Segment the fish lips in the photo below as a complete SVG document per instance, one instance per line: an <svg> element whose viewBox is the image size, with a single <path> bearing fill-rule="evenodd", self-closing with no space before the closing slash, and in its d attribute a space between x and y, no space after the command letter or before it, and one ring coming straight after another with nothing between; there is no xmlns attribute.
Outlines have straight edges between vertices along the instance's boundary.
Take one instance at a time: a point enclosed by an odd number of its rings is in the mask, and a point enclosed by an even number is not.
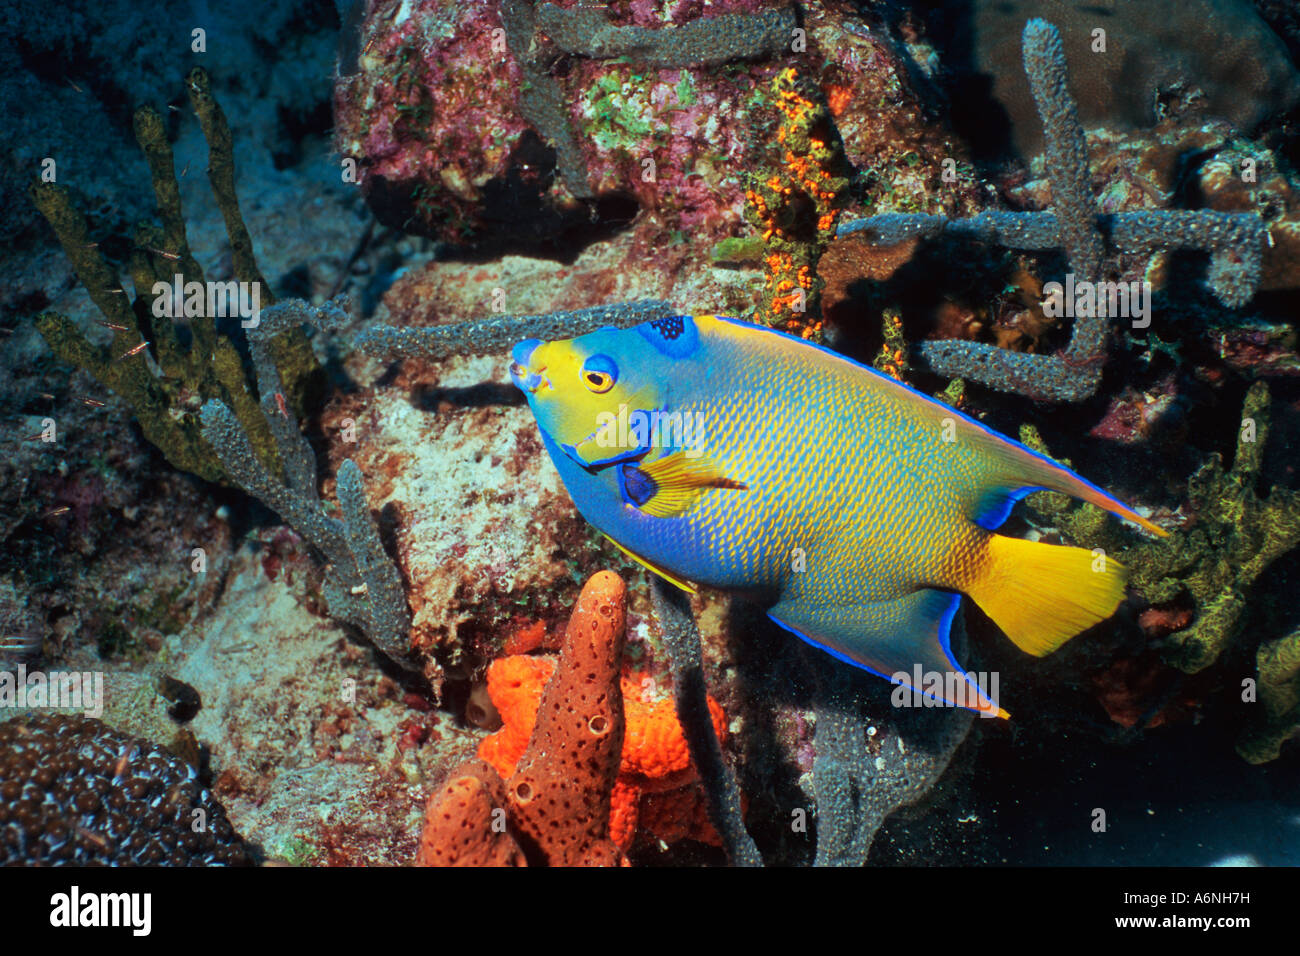
<svg viewBox="0 0 1300 956"><path fill-rule="evenodd" d="M534 373L530 368L530 359L535 350L544 343L537 339L528 339L515 344L511 354L512 360L509 371L512 382L523 391L530 394L535 393L545 380L540 371Z"/></svg>
<svg viewBox="0 0 1300 956"><path fill-rule="evenodd" d="M598 440L602 429L598 429L575 443L557 443L568 457L591 473L629 461L638 461L646 456L651 450L651 446L647 441L636 444L623 444L613 447Z"/></svg>

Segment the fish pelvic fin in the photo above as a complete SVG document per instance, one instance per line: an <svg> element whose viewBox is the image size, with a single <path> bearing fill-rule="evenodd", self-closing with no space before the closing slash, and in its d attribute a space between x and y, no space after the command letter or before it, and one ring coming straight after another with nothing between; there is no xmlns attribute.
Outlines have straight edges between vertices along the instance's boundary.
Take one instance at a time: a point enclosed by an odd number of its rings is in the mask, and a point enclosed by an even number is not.
<svg viewBox="0 0 1300 956"><path fill-rule="evenodd" d="M653 573L661 577L681 590L694 595L697 589L687 581L674 575L661 567L636 554L608 535L603 536L624 554Z"/></svg>
<svg viewBox="0 0 1300 956"><path fill-rule="evenodd" d="M1125 596L1125 568L1110 557L1079 548L1052 545L999 535L988 536L987 557L971 580L963 583L963 589L1021 650L1035 656L1044 656L1056 650L1072 637L1111 616Z"/></svg>
<svg viewBox="0 0 1300 956"><path fill-rule="evenodd" d="M911 689L913 693L951 706L962 707L990 717L1010 717L953 658L950 645L950 629L960 604L961 594L935 589L922 589L892 600L854 605L818 605L795 599L783 600L767 612L770 618L782 627L838 659Z"/></svg>
<svg viewBox="0 0 1300 956"><path fill-rule="evenodd" d="M675 451L652 462L643 462L639 465L623 464L620 477L625 499L652 517L674 517L685 513L692 508L701 494L711 488L742 490L748 490L747 484L726 477L708 458L701 456L692 457L688 451Z"/></svg>

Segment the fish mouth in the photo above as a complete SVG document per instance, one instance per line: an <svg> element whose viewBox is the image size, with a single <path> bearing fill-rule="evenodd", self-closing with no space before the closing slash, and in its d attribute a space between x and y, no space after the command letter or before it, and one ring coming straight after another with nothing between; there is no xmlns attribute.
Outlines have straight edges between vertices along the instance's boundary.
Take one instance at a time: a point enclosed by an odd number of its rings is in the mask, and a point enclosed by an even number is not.
<svg viewBox="0 0 1300 956"><path fill-rule="evenodd" d="M512 351L512 360L509 370L512 381L516 386L527 393L534 394L544 385L551 388L551 382L544 376L546 365L536 369L531 368L530 360L537 348L543 344L539 339L529 339L518 343Z"/></svg>
<svg viewBox="0 0 1300 956"><path fill-rule="evenodd" d="M512 364L510 371L513 383L522 390L534 394L544 385L549 388L552 384L543 374L546 370L545 366L534 372L524 367Z"/></svg>

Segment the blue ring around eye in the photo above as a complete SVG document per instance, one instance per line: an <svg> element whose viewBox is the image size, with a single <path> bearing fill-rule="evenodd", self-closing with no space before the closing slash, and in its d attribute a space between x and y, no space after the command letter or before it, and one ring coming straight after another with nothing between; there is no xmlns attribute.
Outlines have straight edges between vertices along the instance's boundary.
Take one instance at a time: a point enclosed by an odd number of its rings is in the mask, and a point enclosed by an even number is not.
<svg viewBox="0 0 1300 956"><path fill-rule="evenodd" d="M610 356L603 354L597 354L588 357L583 363L580 374L585 376L589 373L597 373L609 376L609 384L604 390L614 385L618 379L618 369L617 364Z"/></svg>

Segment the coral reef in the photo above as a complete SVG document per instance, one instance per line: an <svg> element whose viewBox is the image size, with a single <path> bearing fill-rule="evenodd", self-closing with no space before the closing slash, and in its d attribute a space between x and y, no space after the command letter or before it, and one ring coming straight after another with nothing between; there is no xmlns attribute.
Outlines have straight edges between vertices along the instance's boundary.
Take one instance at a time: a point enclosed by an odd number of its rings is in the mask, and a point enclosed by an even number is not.
<svg viewBox="0 0 1300 956"><path fill-rule="evenodd" d="M882 315L882 335L883 341L880 351L872 363L874 368L896 379L903 380L910 367L901 318L897 310L886 309Z"/></svg>
<svg viewBox="0 0 1300 956"><path fill-rule="evenodd" d="M1300 10L1285 0L1253 0L1256 11L1284 42L1291 54L1293 62L1300 63Z"/></svg>
<svg viewBox="0 0 1300 956"><path fill-rule="evenodd" d="M1057 496L1031 496L1030 507L1054 520L1070 538L1117 554L1129 570L1130 584L1150 603L1158 607L1189 598L1197 610L1195 618L1181 616L1160 635L1166 661L1185 673L1194 674L1212 666L1242 633L1251 611L1256 582L1275 561L1300 546L1300 493L1277 485L1263 494L1260 475L1271 422L1269 388L1259 380L1245 394L1233 463L1226 470L1219 454L1212 454L1189 480L1186 510L1196 519L1167 538L1130 547L1119 530L1107 528L1103 513L1088 505L1073 509ZM1256 763L1275 757L1283 734L1279 727L1285 711L1290 678L1286 638L1258 647L1260 695L1272 717L1268 730L1249 732L1239 749Z"/></svg>
<svg viewBox="0 0 1300 956"><path fill-rule="evenodd" d="M888 816L900 807L921 800L937 782L973 725L973 713L957 709L903 709L883 705L862 691L863 676L848 671L835 662L817 660L813 665L817 671L815 750L812 778L817 814L816 866L863 866L876 833ZM960 656L965 643L965 631L959 616L954 623L953 648Z"/></svg>
<svg viewBox="0 0 1300 956"><path fill-rule="evenodd" d="M357 627L389 658L408 668L414 666L408 642L411 620L401 576L386 554L368 504L360 472L355 463L347 460L338 469L338 493L342 519L325 515L316 488L315 456L282 398L276 366L260 348L255 348L265 414L284 464L285 482L278 481L263 465L235 414L219 400L209 400L201 410L203 437L215 449L227 473L241 488L267 505L304 536L330 562L324 591L330 614ZM262 319L267 337L282 329L313 321L328 325L343 308L337 301L315 310L296 300L266 309Z"/></svg>
<svg viewBox="0 0 1300 956"><path fill-rule="evenodd" d="M704 785L709 817L720 837L730 862L742 866L762 866L762 857L744 825L739 786L724 759L710 712L702 665L701 638L687 595L655 574L651 583L655 611L670 658L676 710L694 763Z"/></svg>
<svg viewBox="0 0 1300 956"><path fill-rule="evenodd" d="M532 862L548 865L621 865L626 859L610 837L611 794L618 774L625 729L620 675L625 623L625 586L616 573L597 573L586 583L571 617L555 672L543 690L533 731L515 770L504 783L504 802L492 808L504 810L510 834ZM468 864L485 858L515 860L514 851L494 833L495 815L487 813L487 827L480 811L486 801L466 798L477 791L488 797L497 794L500 777L484 762L454 769L448 777L453 783L471 775L480 784L445 788L434 796L426 821L426 839L422 840L421 858L429 862L458 861ZM450 848L434 850L427 847L446 836L454 840ZM474 849L474 834L490 848Z"/></svg>
<svg viewBox="0 0 1300 956"><path fill-rule="evenodd" d="M705 790L710 799L710 819L721 836L732 859L758 863L760 859L741 821L739 792L717 745L717 727L712 719L698 668L699 638L689 607L676 612L655 593L662 585L652 582L656 600L656 613L674 662L674 687L679 695L679 722L691 741L696 766L713 768ZM639 321L641 312L621 316L614 306L576 312L528 317L528 326L519 326L520 319L504 317L448 325L402 329L383 328L361 333L362 350L383 357L446 359L449 355L501 347L502 343L533 334L579 334L601 324ZM496 764L501 753L517 753L529 728L528 716L515 713L520 701L535 700L545 679L545 665L526 657L510 663L512 679L519 681L518 694L493 696L505 726L479 753ZM889 789L890 800L883 800L864 827L867 837L894 807L925 792L941 771L953 748L927 748L923 735L912 749L896 746L887 757L912 753L912 762L933 751L943 755L931 773L922 773L919 764L909 763L898 775L916 786ZM616 783L611 800L614 808L611 823L616 833L626 833L626 817L620 810L627 800ZM690 665L691 651L674 646L682 643L695 645L695 668ZM828 834L835 832L836 815L828 810ZM697 689L700 706L693 706L691 688ZM512 764L503 759L497 769L507 772ZM641 829L650 825L649 817L638 817ZM463 792L454 799L463 805L469 799ZM708 757L710 742L717 755L715 761ZM827 835L828 846L835 847L835 836ZM837 768L833 762L826 765L825 774ZM827 849L828 859L842 851ZM873 752L871 768L874 773L877 753ZM646 793L637 809L644 812ZM704 761L696 755L705 752Z"/></svg>
<svg viewBox="0 0 1300 956"><path fill-rule="evenodd" d="M1 591L15 586L24 614L12 637L34 630L41 637L40 666L105 672L105 722L117 730L166 743L182 718L167 713L153 682L186 666L185 679L202 690L205 707L192 724L213 764L213 787L242 834L268 846L272 855L305 861L290 845L308 846L317 862L385 862L409 858L416 837L409 816L422 801L406 779L459 729L416 711L432 741L397 764L391 756L390 723L414 712L363 644L321 616L320 575L307 544L244 496L177 471L139 431L128 402L106 392L84 371L56 358L26 316L45 310L66 315L109 359L121 354L90 298L53 233L24 194L15 200L5 229L29 214L41 225L4 250L1 401L12 426L0 474ZM225 284L235 278L222 215L207 181L210 146L176 81L189 57L188 27L179 34L156 6L110 2L90 9L75 5L51 19L24 2L5 6L0 33L25 9L19 52L0 37L14 59L0 87L20 73L39 81L17 104L6 156L21 156L4 174L28 179L46 154L58 161L58 181L70 203L85 212L86 234L130 294L114 296L130 304L134 221L144 215L158 222L154 249L177 252L161 238L165 206L143 183L151 170L133 140L133 104L154 101L163 141L169 141L191 249L203 272L146 251L159 268ZM341 184L326 141L329 91L333 55L329 5L271 0L250 19L243 8L213 9L203 19L212 47L204 61L232 128L242 214L257 243L262 273L279 294L324 294L344 278L364 286L373 259L340 277L365 211L354 189ZM218 321L217 337L244 351L244 334L230 318ZM57 443L26 440L48 415L58 420ZM198 356L190 322L175 320L182 355ZM351 678L361 690L358 705L339 706L340 681ZM201 396L185 395L172 412L197 420ZM241 381L261 418L245 353ZM412 254L397 238L382 236L376 248ZM298 415L301 388L285 388L286 407ZM163 352L140 353L156 377ZM105 62L109 35L124 43ZM42 38L57 34L66 41L46 49ZM329 718L313 736L322 702ZM299 82L302 106L285 88ZM145 294L140 328L150 326ZM298 377L286 364L284 382Z"/></svg>
<svg viewBox="0 0 1300 956"><path fill-rule="evenodd" d="M209 51L192 50L189 28L180 31L160 17L160 5L122 0L65 6L57 17L50 17L40 0L11 0L0 8L0 53L9 68L0 77L0 100L12 121L0 149L0 200L7 213L0 225L0 237L35 253L39 214L24 199L27 178L47 157L56 159L60 177L95 199L91 219L111 232L124 229L150 212L135 186L146 167L133 152L129 120L132 107L170 89L176 76L195 63L204 63L248 134L244 158L271 166L272 152L290 151L305 122L327 121L329 82L338 29L334 5L313 0L267 0L251 19L241 6L208 7L199 16ZM281 50L282 56L267 56L266 50Z"/></svg>
<svg viewBox="0 0 1300 956"><path fill-rule="evenodd" d="M193 765L144 740L124 735L89 717L50 715L19 717L0 723L0 864L111 865L245 865L254 861L254 853L233 830L220 803L200 781Z"/></svg>
<svg viewBox="0 0 1300 956"><path fill-rule="evenodd" d="M556 271L554 263L514 258L467 272L460 263L437 263L402 278L389 293L385 313L410 323L392 334L397 339L434 342L432 353L440 358L410 357L390 366L364 356L376 341L368 335L376 326L359 322L357 337L373 343L353 352L354 378L373 385L335 396L321 415L320 430L331 439L325 448L331 467L351 457L366 476L372 505L399 518L393 534L413 616L412 645L420 654L438 658L448 681L478 680L486 662L502 654L502 642L523 625L540 622L563 631L564 607L571 606L584 580L603 566L630 573L634 566L579 518L544 452L529 410L517 402L501 356L518 338L530 335L575 335L605 324L633 323L675 313L667 306L643 300L640 306L595 307L603 300L618 302L605 284L613 270L630 280L626 288L629 300L656 292L638 284L622 258L623 242L605 252L598 270L576 268ZM492 315L493 289L509 290L503 305L526 299L539 312L551 308L567 310L551 325L554 316L538 317L545 324L520 328L510 315ZM356 443L338 441L348 419L354 422ZM479 356L485 337L501 344L500 351ZM633 601L645 601L645 586L634 588ZM486 315L480 322L460 322L465 316Z"/></svg>
<svg viewBox="0 0 1300 956"><path fill-rule="evenodd" d="M1196 183L1207 208L1226 212L1239 211L1257 214L1267 225L1268 239L1260 269L1259 291L1268 291L1300 287L1300 191L1288 176L1288 163L1265 146L1217 132L1203 142L1185 144L1188 149L1212 150L1214 154L1199 167Z"/></svg>
<svg viewBox="0 0 1300 956"><path fill-rule="evenodd" d="M357 336L355 344L359 349L378 358L391 359L437 359L455 355L483 354L507 350L516 342L529 338L548 340L575 337L605 326L626 328L658 318L678 314L669 304L658 301L638 301L578 310L525 316L500 316L442 326L418 327L370 326Z"/></svg>
<svg viewBox="0 0 1300 956"><path fill-rule="evenodd" d="M450 238L462 238L473 229L473 210L483 193L473 184L486 182L509 165L529 125L524 117L507 109L514 100L512 88L524 86L525 73L505 48L506 42L527 40L530 24L516 32L509 17L513 10L530 17L531 4L510 4L499 12L494 4L429 3L413 8L393 2L373 4L356 40L360 52L356 67L340 76L334 97L338 152L359 163L359 180L381 218L400 226L418 208L426 219L437 216L436 226ZM438 116L454 116L456 121L430 135L429 124ZM435 39L427 57L421 43L421 33ZM500 61L503 68L483 72L475 67ZM494 50L493 37L500 35L503 39Z"/></svg>
<svg viewBox="0 0 1300 956"><path fill-rule="evenodd" d="M594 199L595 193L590 187L588 166L575 130L565 108L564 87L542 59L534 55L535 34L538 9L532 0L503 0L500 6L500 15L508 48L522 76L522 82L518 94L518 114L555 150L557 171L563 187L577 200Z"/></svg>
<svg viewBox="0 0 1300 956"><path fill-rule="evenodd" d="M504 826L494 826L507 802L504 782L491 766L482 761L470 761L459 766L441 789L430 797L427 807L416 866L527 866L526 858L518 843Z"/></svg>
<svg viewBox="0 0 1300 956"><path fill-rule="evenodd" d="M1258 283L1266 232L1262 221L1254 215L1203 211L1139 212L1100 217L1090 195L1086 140L1066 84L1066 64L1058 31L1044 20L1031 20L1023 30L1024 62L1046 134L1047 166L1053 193L1054 213L985 212L967 219L949 221L942 217L891 213L839 225L839 235L865 235L875 245L889 246L942 233L976 237L1021 249L1065 248L1075 281L1100 283L1106 237L1115 249L1148 252L1160 246L1203 249L1213 252L1207 279L1222 303L1238 308L1251 299ZM1106 357L1110 310L1099 305L1077 315L1069 347L1063 355L1038 355L1011 351L981 342L928 341L920 349L934 371L1044 401L1079 401L1095 393Z"/></svg>
<svg viewBox="0 0 1300 956"><path fill-rule="evenodd" d="M231 242L236 280L256 290L241 298L234 283L220 283L220 293L204 283L203 273L190 251L171 151L159 113L147 106L135 113L135 134L149 165L162 228L143 223L136 231L130 269L137 296L131 300L89 233L86 220L76 209L65 186L39 180L32 185L31 199L52 226L78 276L114 333L111 347L95 347L69 318L49 311L36 317L35 324L57 357L82 368L129 403L145 435L177 467L213 481L225 477L216 456L203 441L196 413L203 400L218 399L228 404L244 426L260 459L275 472L280 470L268 424L247 387L240 355L230 340L217 331L216 317L234 313L238 304L274 301L255 263L234 190L233 150L226 118L211 94L206 72L196 67L187 78L186 88L209 145L209 177ZM291 330L270 346L288 381L286 396L300 406L309 380L318 373L317 362L300 330ZM172 316L180 311L188 315L192 345L184 347ZM191 283L197 283L199 308L189 309ZM256 323L256 314L242 317ZM155 293L157 282L166 290ZM155 375L151 362L163 373Z"/></svg>
<svg viewBox="0 0 1300 956"><path fill-rule="evenodd" d="M1270 594L1295 578L1293 508L1284 448L1294 434L1295 329L1285 321L1299 274L1294 123L1242 140L1246 125L1293 102L1266 35L1245 24L1223 46L1257 55L1236 77L1205 57L1207 25L1193 24L1138 63L1130 27L1150 12L1113 13L1109 57L1071 52L1098 9L1061 1L1061 51L1042 30L1022 54L1019 16L1003 47L998 87L1021 86L1019 127L1048 130L1049 156L1030 165L976 166L952 128L964 121L938 84L963 64L919 25L926 6L822 0L639 0L629 3L349 0L352 17L334 81L343 169L323 145L301 169L289 124L326 133L328 109L304 115L273 90L279 121L241 115L262 89L218 81L240 70L227 51L207 59L231 123L270 132L235 149L199 83L189 85L194 110L136 114L144 161L84 175L108 145L56 146L61 186L35 193L68 227L68 258L94 252L85 288L119 311L130 339L107 345L54 243L2 297L12 313L62 312L91 344L69 376L30 324L0 329L13 360L0 364L0 399L26 436L59 411L59 446L23 440L0 466L0 656L106 670L108 724L160 742L192 730L211 759L212 789L244 836L292 863L472 865L718 862L722 854L686 840L721 843L730 861L767 864L992 863L1055 843L1070 807L1023 767L1098 755L1087 786L1112 799L1105 777L1134 753L1185 756L1237 715L1241 756L1262 763L1282 754L1298 723L1295 620ZM1105 548L1133 568L1139 606L1027 677L1021 723L978 725L979 768L948 767L972 722L967 714L890 709L883 690L775 633L755 606L717 591L685 599L619 557L574 511L500 359L517 338L557 338L688 310L748 316L756 305L775 323L931 390L909 348L927 311L933 340L915 350L949 373L996 366L1014 393L1065 401L1108 390L1086 407L1032 407L976 389L971 413L999 429L1025 411L1088 476L1176 532L1165 551L1039 495L1023 511L1031 537L1062 533ZM115 109L122 139L141 89L130 62L160 63L154 24L110 72L99 37L77 44L63 97L33 43L0 42L23 66L40 62L39 98L84 118L77 96ZM1161 325L1146 332L1044 315L1040 267L1065 262L1078 281L1152 279ZM263 287L261 326L153 322L149 282L206 277ZM130 372L143 404L171 416L157 431L204 475L262 499L288 526L224 488L171 471L132 425L127 406L85 385L92 369ZM585 578L604 565L628 576L627 593L602 577L611 620L572 635L600 675L542 656ZM1267 378L1276 403L1254 390L1245 416L1266 427L1229 467L1210 462L1182 495L1186 474L1224 439L1243 378ZM109 238L136 210L85 201L149 169L159 220L126 242ZM247 32L286 63L320 50L283 37L285 1ZM276 354L306 326L337 385L321 410L310 395L311 349ZM1080 132L1096 91L1112 98L1114 127L1156 121L1154 130ZM321 614L323 604L408 670L400 674ZM72 12L69 25L33 23L32 36L56 36L108 17ZM1102 89L1126 60L1152 87ZM335 12L302 6L306 45ZM1259 704L1236 706L1237 681L1255 675ZM212 209L202 182L201 128L212 154ZM44 154L25 142L10 167L31 170ZM924 800L917 819L881 825L897 808ZM343 288L359 293L357 314L329 301ZM1192 0L1190 11L1239 9L1230 0ZM790 825L816 803L815 836ZM1041 814L1028 841L1016 804ZM227 156L238 156L245 229ZM195 574L187 557L199 544L211 563Z"/></svg>
<svg viewBox="0 0 1300 956"><path fill-rule="evenodd" d="M417 851L420 821L429 792L425 778L472 754L477 736L448 711L434 709L417 678L407 680L341 623L321 615L319 562L309 544L285 527L269 527L244 540L222 574L220 602L196 623L165 639L153 660L105 682L105 720L159 740L175 732L175 720L164 712L151 678L160 672L190 684L201 696L203 707L185 726L210 750L212 788L243 835L263 846L270 857L317 865L393 865L410 861ZM126 679L142 674L147 685L139 690ZM141 715L155 711L159 717L143 725Z"/></svg>
<svg viewBox="0 0 1300 956"><path fill-rule="evenodd" d="M772 56L788 48L797 22L793 6L750 13L715 12L674 26L654 27L615 25L607 16L608 10L582 6L567 9L552 3L543 3L536 8L537 27L566 53L597 59L627 57L636 62L659 68L705 67L718 66L731 62Z"/></svg>
<svg viewBox="0 0 1300 956"><path fill-rule="evenodd" d="M513 774L505 781L510 819L525 844L536 848L550 865L613 865L623 862L622 853L609 837L610 795L617 776L625 728L619 675L625 627L625 584L614 572L600 572L586 583L569 622L555 675L542 693L533 734Z"/></svg>
<svg viewBox="0 0 1300 956"><path fill-rule="evenodd" d="M1098 701L1111 721L1130 732L1130 739L1140 732L1195 718L1203 701L1193 685L1189 687L1182 674L1165 662L1158 651L1146 651L1135 656L1119 656L1104 669L1091 676L1091 683ZM1153 626L1151 609L1142 613L1148 624L1143 629L1153 637L1166 627L1184 626L1191 617L1190 612L1180 609L1164 612L1168 619L1167 624Z"/></svg>
<svg viewBox="0 0 1300 956"><path fill-rule="evenodd" d="M631 188L645 204L672 196L665 186L690 186L690 194L672 199L687 206L714 205L716 198L690 184L690 166L676 161L693 154L712 106L737 99L736 84L721 78L701 87L686 70L768 57L789 47L795 19L791 8L715 13L665 27L614 24L604 10L511 0L467 6L436 0L414 4L378 3L369 10L363 28L358 72L341 77L336 92L339 151L359 162L359 181L381 219L456 242L478 241L508 227L515 237L545 244L581 226L592 209L625 223L616 195ZM618 123L609 109L582 115L590 97L599 97L604 82L620 100L647 81L653 102L643 104L662 118L654 128L636 121L622 128L643 143L667 139L655 148L635 150L635 176L610 176L628 158L622 144L591 136L590 124ZM654 155L669 181L642 178L641 159ZM717 129L731 139L731 119ZM520 223L519 209L528 211L528 223Z"/></svg>
<svg viewBox="0 0 1300 956"><path fill-rule="evenodd" d="M778 73L797 62L809 96L832 114L850 160L870 167L871 191L890 192L904 209L963 211L974 190L957 186L931 198L927 190L943 161L962 149L929 119L901 53L884 30L864 29L838 3L800 3L798 31L792 6L782 0L729 0L704 6L663 1L594 7L573 3L535 5L527 0L466 5L434 0L405 4L387 0L371 6L362 31L359 71L341 77L336 88L336 144L340 153L355 160L361 189L382 221L453 243L490 248L526 248L562 258L619 228L631 227L643 267L671 269L663 254L681 245L695 253L746 232L744 178L732 172L783 166L783 151L774 140L783 118L771 86Z"/></svg>
<svg viewBox="0 0 1300 956"><path fill-rule="evenodd" d="M1237 749L1243 758L1256 765L1279 758L1284 743L1300 734L1300 629L1277 639L1261 643L1257 653L1258 681L1258 702L1265 712L1238 740Z"/></svg>
<svg viewBox="0 0 1300 956"><path fill-rule="evenodd" d="M1180 539L1139 552L1131 561L1134 584L1153 602L1170 599L1175 588L1186 587L1196 601L1201 613L1192 625L1169 635L1171 663L1190 674L1211 665L1240 630L1248 605L1247 596L1254 583L1273 561L1300 545L1300 493L1276 486L1263 498L1257 487L1269 430L1269 391L1262 381L1252 386L1243 405L1241 430L1232 466L1225 471L1218 456L1213 456L1189 481L1189 502L1201 525Z"/></svg>

